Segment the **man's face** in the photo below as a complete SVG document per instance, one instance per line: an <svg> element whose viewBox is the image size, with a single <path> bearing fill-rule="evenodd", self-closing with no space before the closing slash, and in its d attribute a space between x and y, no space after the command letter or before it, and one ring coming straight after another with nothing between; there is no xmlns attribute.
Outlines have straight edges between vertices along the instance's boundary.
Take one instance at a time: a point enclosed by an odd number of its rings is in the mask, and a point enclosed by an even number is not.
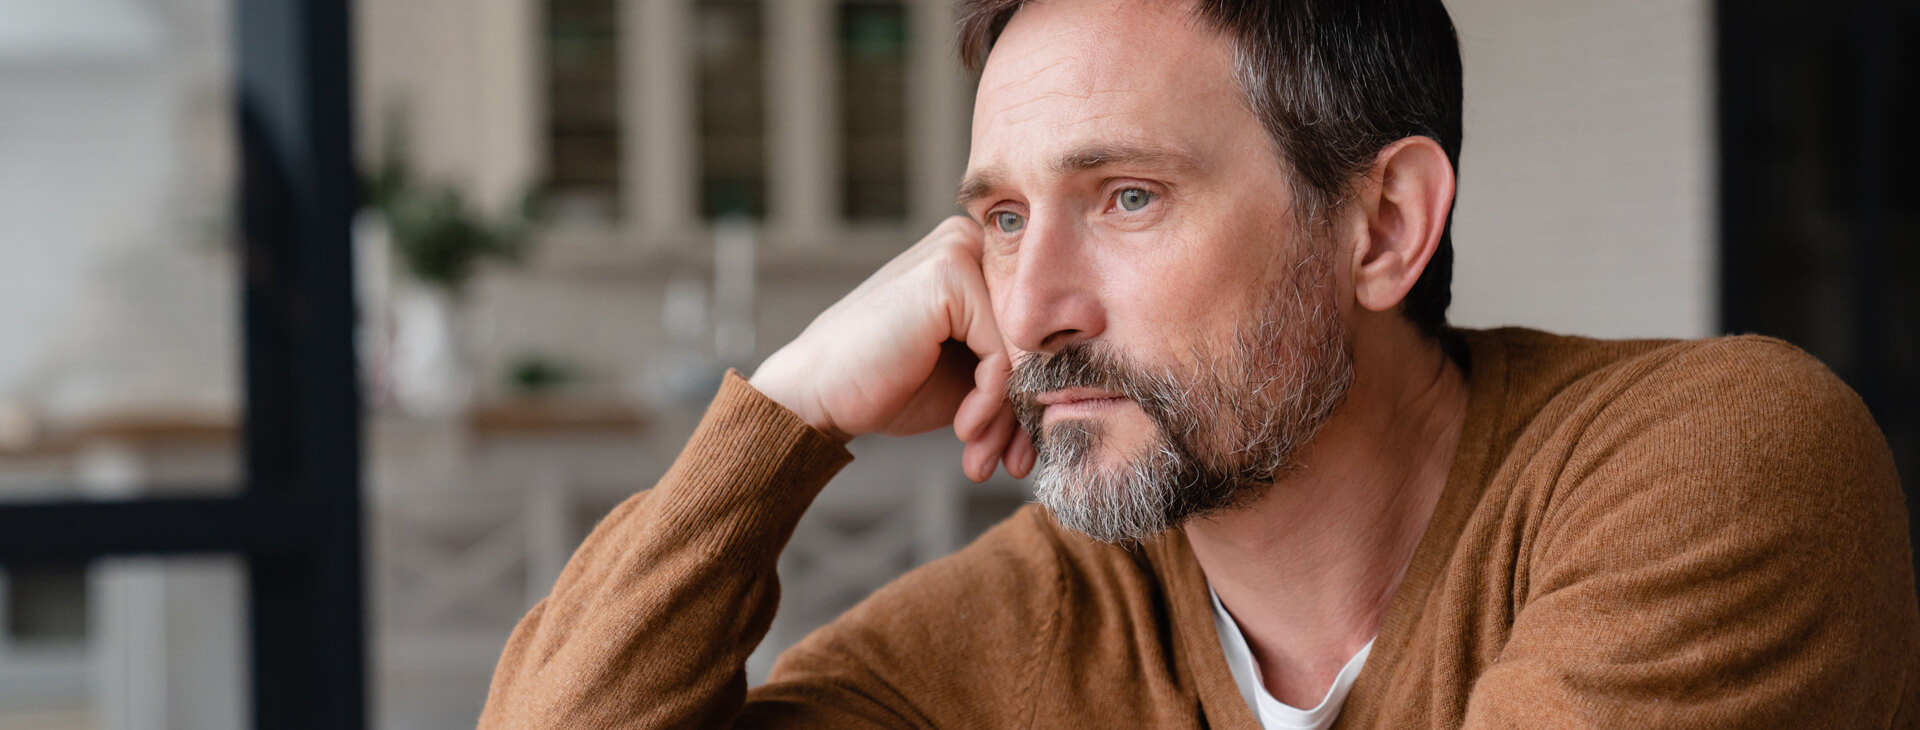
<svg viewBox="0 0 1920 730"><path fill-rule="evenodd" d="M1295 453L1338 404L1352 373L1338 314L1337 259L1330 243L1303 235L1290 213L1291 190L1269 139L1235 83L1229 42L1190 16L1184 4L1136 0L1048 0L1017 11L988 59L977 98L969 173L961 194L970 214L985 226L984 268L997 321L1017 362L1010 394L1040 453L1037 492L1065 525L1106 541L1136 541L1257 492L1294 463Z"/></svg>

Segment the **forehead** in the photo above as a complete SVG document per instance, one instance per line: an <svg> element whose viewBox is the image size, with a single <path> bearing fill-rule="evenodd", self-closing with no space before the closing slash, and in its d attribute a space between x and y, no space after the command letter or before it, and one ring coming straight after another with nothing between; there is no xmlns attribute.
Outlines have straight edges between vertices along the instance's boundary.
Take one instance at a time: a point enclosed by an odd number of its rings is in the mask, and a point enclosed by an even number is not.
<svg viewBox="0 0 1920 730"><path fill-rule="evenodd" d="M1024 167L1058 155L1063 150L1100 145L1133 145L1177 149L1200 158L1224 145L1241 145L1248 130L1259 136L1259 127L1234 81L1232 51L1227 40L1190 12L1187 3L1150 0L1047 0L1028 4L1013 15L988 58L976 100L970 169Z"/></svg>

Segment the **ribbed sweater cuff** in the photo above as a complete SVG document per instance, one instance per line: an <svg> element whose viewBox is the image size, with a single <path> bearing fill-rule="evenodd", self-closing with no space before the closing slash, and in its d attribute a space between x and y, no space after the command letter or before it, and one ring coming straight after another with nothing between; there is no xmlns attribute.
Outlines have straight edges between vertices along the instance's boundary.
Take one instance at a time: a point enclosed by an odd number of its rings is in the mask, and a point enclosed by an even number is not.
<svg viewBox="0 0 1920 730"><path fill-rule="evenodd" d="M729 559L778 558L799 519L828 480L853 459L845 447L800 419L796 414L760 393L735 371L729 370L707 413L653 497L660 501L661 516L672 533L691 537L692 546Z"/></svg>

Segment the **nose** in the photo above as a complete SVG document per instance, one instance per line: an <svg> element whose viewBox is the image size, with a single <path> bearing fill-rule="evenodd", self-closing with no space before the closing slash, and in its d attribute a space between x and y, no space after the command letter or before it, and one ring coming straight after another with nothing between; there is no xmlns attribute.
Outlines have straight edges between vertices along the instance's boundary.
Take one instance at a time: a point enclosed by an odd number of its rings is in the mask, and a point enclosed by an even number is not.
<svg viewBox="0 0 1920 730"><path fill-rule="evenodd" d="M1063 348L1098 337L1105 328L1105 313L1098 294L1098 277L1084 235L1069 217L1043 216L1036 210L1015 254L1010 278L1000 284L1006 288L1003 305L996 319L1009 343L1022 351L1054 353Z"/></svg>

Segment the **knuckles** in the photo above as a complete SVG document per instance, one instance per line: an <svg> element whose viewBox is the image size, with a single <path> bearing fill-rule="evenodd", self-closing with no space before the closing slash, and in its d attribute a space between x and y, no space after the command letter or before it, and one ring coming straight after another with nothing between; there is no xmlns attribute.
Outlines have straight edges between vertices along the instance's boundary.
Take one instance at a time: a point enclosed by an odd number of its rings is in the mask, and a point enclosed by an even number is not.
<svg viewBox="0 0 1920 730"><path fill-rule="evenodd" d="M971 270L977 272L980 268L976 241L979 235L977 227L970 219L955 215L945 221L914 247L912 270L923 276L930 275L946 281L955 280L955 275Z"/></svg>
<svg viewBox="0 0 1920 730"><path fill-rule="evenodd" d="M948 217L927 236L928 241L942 247L959 247L966 250L970 250L976 247L982 236L979 226L969 218L957 215Z"/></svg>
<svg viewBox="0 0 1920 730"><path fill-rule="evenodd" d="M897 311L900 304L914 302L912 309L926 308L927 312L949 312L979 287L983 274L979 257L980 228L966 216L950 216L913 246L899 255L830 309L845 317L856 312Z"/></svg>
<svg viewBox="0 0 1920 730"><path fill-rule="evenodd" d="M944 219L936 228L936 232L945 231L967 234L977 233L979 226L970 218L963 215L952 215Z"/></svg>

